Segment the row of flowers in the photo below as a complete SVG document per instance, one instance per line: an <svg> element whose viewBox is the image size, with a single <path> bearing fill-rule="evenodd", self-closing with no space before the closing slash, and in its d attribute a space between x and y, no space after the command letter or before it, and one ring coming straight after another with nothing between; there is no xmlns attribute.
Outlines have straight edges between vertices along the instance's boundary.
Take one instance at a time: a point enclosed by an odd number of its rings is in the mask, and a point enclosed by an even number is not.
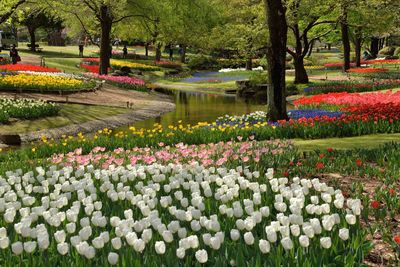
<svg viewBox="0 0 400 267"><path fill-rule="evenodd" d="M124 67L126 67L137 70L146 71L152 71L159 70L159 67L144 64L130 61L123 60L111 59L110 62L111 67L117 69ZM84 68L90 72L98 73L100 60L99 58L83 58L82 61L81 67Z"/></svg>
<svg viewBox="0 0 400 267"><path fill-rule="evenodd" d="M50 103L40 100L28 99L24 98L18 99L0 98L0 123L4 123L8 122L10 118L27 119L34 119L43 117L52 116L58 114L59 110L59 106L55 105L54 103Z"/></svg>
<svg viewBox="0 0 400 267"><path fill-rule="evenodd" d="M12 71L10 72L17 71L21 71L40 72L60 72L62 71L56 68L53 68L41 66L28 64L8 64L6 65L0 65L0 70L5 71Z"/></svg>
<svg viewBox="0 0 400 267"><path fill-rule="evenodd" d="M350 93L357 92L361 92L376 91L386 89L391 89L396 88L400 86L400 79L386 79L388 80L366 81L347 81L329 82L308 87L303 90L306 95L312 95L328 93L337 92L346 92Z"/></svg>
<svg viewBox="0 0 400 267"><path fill-rule="evenodd" d="M52 75L30 74L20 73L22 74L11 75L7 75L0 77L0 90L9 90L22 91L26 90L49 91L71 91L88 90L93 89L94 83L89 81L85 81L81 79L71 78L67 76Z"/></svg>
<svg viewBox="0 0 400 267"><path fill-rule="evenodd" d="M20 170L10 171L1 179L2 189L0 193L0 247L9 253L3 253L2 262L11 262L15 255L25 260L34 258L36 264L44 265L47 259L40 256L43 251L51 255L52 263L71 262L78 264L84 261L96 266L121 265L126 261L138 266L145 265L150 257L154 266L173 265L177 262L190 266L196 263L214 265L226 262L239 266L252 265L261 262L276 266L281 262L314 266L319 263L345 265L350 256L354 262L361 263L368 247L360 223L362 205L359 199L346 198L341 190L331 187L317 179L275 178L273 169L269 169L264 173L239 166L231 169L226 168L205 167L194 161L190 165L162 164L117 166L111 165L106 168L90 165L73 168L54 165L47 168L37 167L35 171L25 172Z"/></svg>
<svg viewBox="0 0 400 267"><path fill-rule="evenodd" d="M139 91L148 91L144 80L135 77L125 76L120 76L104 75L100 75L96 73L91 73L86 75L89 77L94 78L106 81L117 86L122 87L127 89L131 89Z"/></svg>

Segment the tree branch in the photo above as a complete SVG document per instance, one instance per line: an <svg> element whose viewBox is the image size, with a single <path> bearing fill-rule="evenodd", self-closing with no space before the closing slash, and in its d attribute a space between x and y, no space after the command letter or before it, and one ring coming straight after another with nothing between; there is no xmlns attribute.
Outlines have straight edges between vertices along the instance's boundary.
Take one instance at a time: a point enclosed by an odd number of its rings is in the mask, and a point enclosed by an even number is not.
<svg viewBox="0 0 400 267"><path fill-rule="evenodd" d="M26 2L26 0L19 0L18 2L11 6L9 11L4 14L0 16L0 24L4 23L15 11L18 7Z"/></svg>

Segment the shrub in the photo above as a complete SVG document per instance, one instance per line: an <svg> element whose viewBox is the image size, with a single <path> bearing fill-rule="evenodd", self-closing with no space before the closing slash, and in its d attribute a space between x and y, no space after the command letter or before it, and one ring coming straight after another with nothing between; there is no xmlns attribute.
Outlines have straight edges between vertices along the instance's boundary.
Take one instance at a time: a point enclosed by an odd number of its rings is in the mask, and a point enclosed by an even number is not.
<svg viewBox="0 0 400 267"><path fill-rule="evenodd" d="M254 86L262 84L264 84L268 83L268 77L266 73L265 72L257 71L252 73L249 80L250 80L250 84Z"/></svg>
<svg viewBox="0 0 400 267"><path fill-rule="evenodd" d="M390 46L386 46L388 47L385 47L379 51L379 55L388 56L393 56L395 51L395 47Z"/></svg>
<svg viewBox="0 0 400 267"><path fill-rule="evenodd" d="M393 55L396 56L400 57L400 47L397 47L395 50Z"/></svg>
<svg viewBox="0 0 400 267"><path fill-rule="evenodd" d="M199 56L194 56L189 58L188 67L193 70L201 70L214 69L219 67L217 60L211 57L202 55L197 55Z"/></svg>

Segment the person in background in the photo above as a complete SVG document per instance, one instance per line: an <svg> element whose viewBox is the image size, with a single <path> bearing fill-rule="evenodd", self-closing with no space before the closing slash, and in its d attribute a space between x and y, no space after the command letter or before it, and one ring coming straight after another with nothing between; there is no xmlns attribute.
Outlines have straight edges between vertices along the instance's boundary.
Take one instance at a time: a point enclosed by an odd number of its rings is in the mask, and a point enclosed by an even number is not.
<svg viewBox="0 0 400 267"><path fill-rule="evenodd" d="M12 61L12 64L17 64L17 62L21 60L15 45L14 44L10 50L10 57Z"/></svg>
<svg viewBox="0 0 400 267"><path fill-rule="evenodd" d="M126 45L124 45L123 50L123 58L126 59L128 54L128 50Z"/></svg>
<svg viewBox="0 0 400 267"><path fill-rule="evenodd" d="M83 51L84 53L84 45L83 44L79 44L79 57L83 58L84 56Z"/></svg>

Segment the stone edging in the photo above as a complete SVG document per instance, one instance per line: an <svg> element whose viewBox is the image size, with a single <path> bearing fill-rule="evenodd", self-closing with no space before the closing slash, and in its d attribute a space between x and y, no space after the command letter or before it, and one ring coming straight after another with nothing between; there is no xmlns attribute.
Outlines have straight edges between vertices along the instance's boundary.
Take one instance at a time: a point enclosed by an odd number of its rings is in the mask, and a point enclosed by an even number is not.
<svg viewBox="0 0 400 267"><path fill-rule="evenodd" d="M50 138L59 139L63 135L75 135L79 133L89 133L106 128L113 129L131 124L137 122L157 117L165 113L173 111L175 108L175 104L171 102L150 101L152 102L150 104L138 110L105 118L105 119L91 121L79 124L68 125L63 127L38 131L19 135L22 143L27 143L40 140L44 136Z"/></svg>

